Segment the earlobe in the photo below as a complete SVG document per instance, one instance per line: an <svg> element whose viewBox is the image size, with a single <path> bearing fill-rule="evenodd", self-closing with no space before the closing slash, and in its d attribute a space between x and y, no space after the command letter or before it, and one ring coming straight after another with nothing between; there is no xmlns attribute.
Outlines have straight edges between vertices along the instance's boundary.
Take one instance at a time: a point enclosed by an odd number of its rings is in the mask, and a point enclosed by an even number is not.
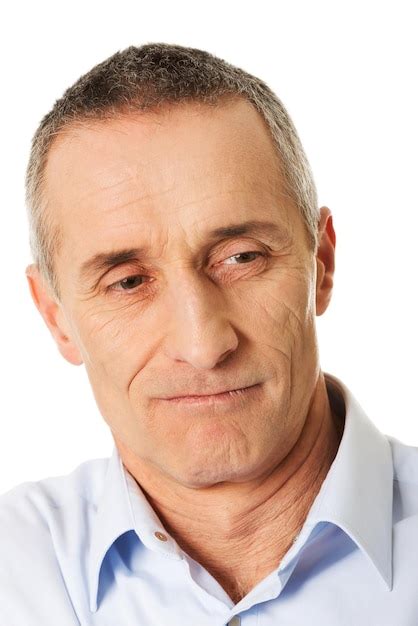
<svg viewBox="0 0 418 626"><path fill-rule="evenodd" d="M335 268L335 253L336 237L333 225L331 211L326 207L321 207L320 212L320 220L318 230L318 249L316 257L317 267L316 298L316 315L319 316L325 312L331 299L333 284L333 279Z"/></svg>
<svg viewBox="0 0 418 626"><path fill-rule="evenodd" d="M76 344L72 338L72 332L67 320L62 309L62 305L56 301L50 292L37 266L33 264L27 267L25 271L32 299L54 339L61 354L66 360L75 365L81 365L83 362L80 351Z"/></svg>

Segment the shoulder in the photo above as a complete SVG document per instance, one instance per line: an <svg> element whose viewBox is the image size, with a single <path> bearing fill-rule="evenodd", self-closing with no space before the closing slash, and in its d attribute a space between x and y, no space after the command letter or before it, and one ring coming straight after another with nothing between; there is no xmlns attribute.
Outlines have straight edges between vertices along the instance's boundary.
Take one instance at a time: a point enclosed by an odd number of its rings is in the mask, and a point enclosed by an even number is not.
<svg viewBox="0 0 418 626"><path fill-rule="evenodd" d="M406 444L391 436L386 435L392 451L393 467L393 526L396 539L396 544L400 553L411 554L413 549L418 556L416 549L418 533L418 447Z"/></svg>
<svg viewBox="0 0 418 626"><path fill-rule="evenodd" d="M85 540L84 534L87 530L90 511L94 510L106 473L108 459L92 459L81 464L68 474L22 483L0 495L0 623L14 625L50 623L51 610L62 616L61 625L73 623L72 619L63 616L71 616L73 611L66 587L63 581L62 562L63 547L82 548L78 544ZM48 585L48 593L44 594L46 580Z"/></svg>
<svg viewBox="0 0 418 626"><path fill-rule="evenodd" d="M17 485L4 493L0 494L0 530L4 530L5 525L11 525L11 531L14 524L27 525L29 530L33 529L36 520L38 526L48 525L48 522L60 508L91 506L95 505L103 483L109 459L102 458L100 459L93 459L83 462L67 474L49 477L35 481L27 481Z"/></svg>
<svg viewBox="0 0 418 626"><path fill-rule="evenodd" d="M5 570L6 566L23 568L25 563L46 563L48 559L54 559L54 553L60 549L60 545L71 536L71 528L79 524L83 531L87 524L90 511L94 510L103 486L109 458L88 460L79 465L68 474L50 477L35 481L25 481L0 495L0 552L2 556L0 564L0 579Z"/></svg>

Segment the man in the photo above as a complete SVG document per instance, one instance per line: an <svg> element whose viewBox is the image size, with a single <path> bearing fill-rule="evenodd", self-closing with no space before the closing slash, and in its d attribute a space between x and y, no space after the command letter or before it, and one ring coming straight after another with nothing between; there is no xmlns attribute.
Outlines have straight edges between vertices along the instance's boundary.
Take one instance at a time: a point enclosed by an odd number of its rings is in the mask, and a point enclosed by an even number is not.
<svg viewBox="0 0 418 626"><path fill-rule="evenodd" d="M340 379L320 369L315 320L329 306L333 285L336 237L329 208L318 209L314 181L294 126L280 101L263 81L201 50L158 43L124 49L100 64L70 87L43 119L34 136L27 174L27 195L34 262L26 270L32 296L63 357L75 365L84 364L100 411L116 443L111 457L85 462L68 475L21 484L1 496L0 624L10 626L124 625L171 626L365 625L418 625L418 595L416 591L418 480L417 450L379 432Z"/></svg>

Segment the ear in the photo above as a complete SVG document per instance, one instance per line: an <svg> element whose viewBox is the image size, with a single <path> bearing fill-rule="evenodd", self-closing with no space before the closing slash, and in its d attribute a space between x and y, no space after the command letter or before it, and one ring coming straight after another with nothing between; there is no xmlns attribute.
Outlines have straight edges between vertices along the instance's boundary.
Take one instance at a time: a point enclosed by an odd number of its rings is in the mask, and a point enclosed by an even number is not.
<svg viewBox="0 0 418 626"><path fill-rule="evenodd" d="M328 307L331 298L333 285L333 279L335 268L335 253L336 237L332 221L332 215L330 209L326 207L321 207L320 212L320 220L318 228L318 249L316 257L317 267L316 294L316 315L319 316L323 314Z"/></svg>
<svg viewBox="0 0 418 626"><path fill-rule="evenodd" d="M29 286L32 298L36 306L52 335L62 356L69 362L75 365L81 365L83 362L80 351L72 337L72 330L64 313L62 305L58 303L51 293L42 276L37 266L33 264L27 267L25 271Z"/></svg>

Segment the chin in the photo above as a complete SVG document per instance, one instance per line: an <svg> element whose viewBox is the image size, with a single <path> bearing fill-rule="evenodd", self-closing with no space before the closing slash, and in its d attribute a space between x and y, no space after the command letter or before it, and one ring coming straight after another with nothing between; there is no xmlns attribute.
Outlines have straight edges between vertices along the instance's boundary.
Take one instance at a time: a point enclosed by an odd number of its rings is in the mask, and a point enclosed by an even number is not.
<svg viewBox="0 0 418 626"><path fill-rule="evenodd" d="M245 482L254 478L257 476L257 470L253 467L246 468L242 465L239 467L228 467L227 462L223 467L221 463L217 462L215 468L213 463L205 467L196 467L177 472L176 480L189 488L195 489L211 487L212 485L228 482L234 482L236 483Z"/></svg>

